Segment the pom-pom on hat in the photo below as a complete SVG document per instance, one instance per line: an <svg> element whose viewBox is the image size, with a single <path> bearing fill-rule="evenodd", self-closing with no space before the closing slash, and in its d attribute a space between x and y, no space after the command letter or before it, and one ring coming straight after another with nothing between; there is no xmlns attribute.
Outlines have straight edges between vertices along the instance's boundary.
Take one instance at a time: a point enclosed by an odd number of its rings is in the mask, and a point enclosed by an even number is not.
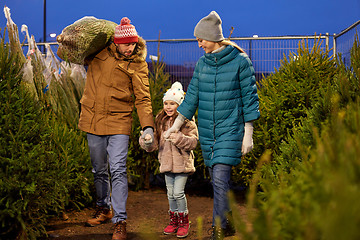
<svg viewBox="0 0 360 240"><path fill-rule="evenodd" d="M209 15L203 18L199 21L195 27L194 32L194 36L201 39L214 42L219 42L224 40L223 34L222 31L222 21L220 17L215 11L211 11Z"/></svg>
<svg viewBox="0 0 360 240"><path fill-rule="evenodd" d="M138 35L134 25L131 25L130 23L130 19L126 17L123 17L121 20L120 25L116 26L115 29L114 43L119 44L124 44L129 43L138 42Z"/></svg>
<svg viewBox="0 0 360 240"><path fill-rule="evenodd" d="M163 101L164 102L168 100L171 100L175 102L179 105L181 104L184 99L185 92L184 94L183 88L180 82L176 82L174 83L173 83L170 89L164 94Z"/></svg>

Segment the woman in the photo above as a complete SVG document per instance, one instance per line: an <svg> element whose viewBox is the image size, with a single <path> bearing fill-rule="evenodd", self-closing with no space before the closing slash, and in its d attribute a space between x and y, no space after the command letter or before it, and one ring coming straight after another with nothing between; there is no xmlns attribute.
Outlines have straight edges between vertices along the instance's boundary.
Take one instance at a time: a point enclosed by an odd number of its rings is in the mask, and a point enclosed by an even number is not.
<svg viewBox="0 0 360 240"><path fill-rule="evenodd" d="M169 137L171 133L177 131L185 119L191 119L198 108L198 122L199 138L205 163L209 170L212 181L214 196L213 219L212 225L213 231L210 239L221 239L225 236L234 234L234 230L229 226L227 217L231 211L228 202L227 194L230 189L229 183L232 166L238 165L241 160L241 156L246 154L252 150L253 146L252 136L253 132L253 121L260 117L259 105L254 70L251 61L241 48L232 42L225 40L223 36L220 16L213 10L209 15L199 21L194 30L194 35L197 39L199 46L204 49L205 53L197 62L192 79L183 102L177 109L179 114L171 128L165 133L165 138ZM216 218L220 218L220 227L215 222Z"/></svg>

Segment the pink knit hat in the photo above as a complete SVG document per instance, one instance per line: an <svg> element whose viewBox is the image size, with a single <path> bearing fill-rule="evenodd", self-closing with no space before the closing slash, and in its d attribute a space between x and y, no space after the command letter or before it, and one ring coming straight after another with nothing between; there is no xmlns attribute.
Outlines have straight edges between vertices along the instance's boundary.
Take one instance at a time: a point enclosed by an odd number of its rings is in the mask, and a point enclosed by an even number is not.
<svg viewBox="0 0 360 240"><path fill-rule="evenodd" d="M130 24L130 19L126 17L125 17L121 19L121 21L120 25L116 26L115 29L114 43L119 44L124 44L129 43L138 42L138 35L136 31L135 26Z"/></svg>

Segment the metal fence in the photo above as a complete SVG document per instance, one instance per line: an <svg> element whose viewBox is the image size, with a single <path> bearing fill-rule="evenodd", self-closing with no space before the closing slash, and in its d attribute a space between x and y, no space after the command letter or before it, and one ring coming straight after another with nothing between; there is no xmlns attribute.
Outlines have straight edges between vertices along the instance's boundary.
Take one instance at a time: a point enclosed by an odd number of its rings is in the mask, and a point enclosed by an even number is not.
<svg viewBox="0 0 360 240"><path fill-rule="evenodd" d="M257 80L272 73L275 69L280 67L281 61L284 57L288 57L290 53L294 53L296 55L299 45L302 41L306 41L307 46L311 49L315 43L315 39L320 39L322 49L326 48L330 49L329 43L332 43L329 41L330 35L324 36L295 36L273 37L255 37L233 38L230 39L242 48L249 56L253 63ZM184 39L180 40L147 40L148 56L149 57L148 61L151 62L151 58L156 57L159 51L161 60L163 60L166 65L165 71L170 73L172 82L177 81L181 82L185 88L188 86L192 76L196 62L204 53L204 51L198 47L198 42L194 39Z"/></svg>
<svg viewBox="0 0 360 240"><path fill-rule="evenodd" d="M270 37L253 37L233 38L229 39L234 42L244 49L252 61L254 66L256 77L258 81L270 74L280 67L282 59L289 56L290 52L296 54L300 44L305 40L307 45L311 49L315 43L315 39L320 39L322 49L333 49L329 52L334 56L340 53L346 66L350 66L350 51L353 45L356 34L360 25L360 20L340 33L332 35L327 34L319 36L292 36ZM183 39L163 40L147 40L148 56L147 60L151 70L152 60L157 56L159 51L161 60L166 64L165 71L169 73L172 82L177 81L181 82L186 89L192 77L195 65L198 60L205 52L198 47L198 42L194 39ZM56 52L57 43L52 43L54 52ZM40 43L37 45L42 45L45 43Z"/></svg>
<svg viewBox="0 0 360 240"><path fill-rule="evenodd" d="M343 61L347 67L350 67L351 61L350 51L353 46L356 37L360 29L360 20L355 23L338 34L334 36L334 52L339 53L341 53L341 57Z"/></svg>

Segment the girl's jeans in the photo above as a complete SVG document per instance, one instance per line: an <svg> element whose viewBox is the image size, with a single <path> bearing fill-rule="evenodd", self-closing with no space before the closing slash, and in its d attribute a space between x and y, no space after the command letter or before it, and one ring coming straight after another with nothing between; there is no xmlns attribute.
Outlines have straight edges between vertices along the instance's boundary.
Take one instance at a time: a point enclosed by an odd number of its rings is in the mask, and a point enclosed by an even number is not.
<svg viewBox="0 0 360 240"><path fill-rule="evenodd" d="M230 178L231 170L232 166L224 164L216 164L211 168L209 168L209 171L212 182L214 199L213 212L213 219L212 226L216 226L216 218L218 217L220 218L221 228L225 229L226 227L227 216L226 215L230 210L228 199L227 195L230 189Z"/></svg>
<svg viewBox="0 0 360 240"><path fill-rule="evenodd" d="M111 204L112 206L114 215L112 219L113 223L127 219L126 205L128 194L128 187L126 166L126 162L128 151L129 135L96 135L87 133L87 136L92 166L93 167L94 183L96 189L97 199L96 205L101 206L106 206L110 209ZM108 166L110 167L111 181L111 188L110 186ZM112 188L111 197L111 203L110 200L110 191Z"/></svg>
<svg viewBox="0 0 360 240"><path fill-rule="evenodd" d="M185 186L187 181L188 175L189 174L177 173L165 173L165 178L167 190L167 195L169 202L170 211L174 212L178 211L179 212L184 212L188 213L187 204L187 200L185 194Z"/></svg>

